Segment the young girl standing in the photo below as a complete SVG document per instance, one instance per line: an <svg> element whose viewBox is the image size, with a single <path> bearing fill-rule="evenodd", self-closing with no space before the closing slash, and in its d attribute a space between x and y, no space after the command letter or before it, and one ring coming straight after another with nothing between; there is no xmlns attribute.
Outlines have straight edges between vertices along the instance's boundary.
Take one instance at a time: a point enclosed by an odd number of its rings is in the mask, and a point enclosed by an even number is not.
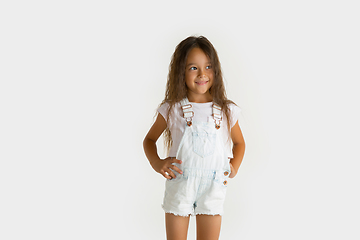
<svg viewBox="0 0 360 240"><path fill-rule="evenodd" d="M166 178L165 194L162 206L165 212L166 231L168 240L186 240L190 215L196 215L197 240L214 240L219 238L223 208L228 178L234 178L242 161L245 149L245 143L237 120L240 110L233 102L227 99L223 82L220 64L216 51L211 43L204 36L198 37L188 37L177 46L171 60L166 90L165 98L158 109L159 113L156 120L146 136L143 143L146 156L154 170ZM160 159L157 153L156 141L164 131L166 144L169 150L169 156L165 159ZM233 146L231 150L231 141Z"/></svg>

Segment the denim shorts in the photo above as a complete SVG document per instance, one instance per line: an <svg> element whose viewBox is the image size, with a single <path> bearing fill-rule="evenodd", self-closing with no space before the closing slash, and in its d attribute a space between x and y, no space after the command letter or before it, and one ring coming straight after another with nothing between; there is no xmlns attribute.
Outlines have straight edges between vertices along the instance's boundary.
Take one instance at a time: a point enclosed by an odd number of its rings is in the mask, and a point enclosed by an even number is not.
<svg viewBox="0 0 360 240"><path fill-rule="evenodd" d="M171 213L178 216L184 216L201 214L212 215L222 215L229 175L230 175L230 169L216 170L188 169L183 169L183 174L177 174L176 178L170 180L166 180L166 187L164 199L162 207L166 213Z"/></svg>

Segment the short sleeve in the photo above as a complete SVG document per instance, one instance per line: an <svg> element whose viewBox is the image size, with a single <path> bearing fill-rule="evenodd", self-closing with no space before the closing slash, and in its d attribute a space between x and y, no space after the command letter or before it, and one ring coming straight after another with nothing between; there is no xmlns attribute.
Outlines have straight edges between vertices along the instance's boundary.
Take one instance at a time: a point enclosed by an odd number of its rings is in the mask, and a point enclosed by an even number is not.
<svg viewBox="0 0 360 240"><path fill-rule="evenodd" d="M158 112L163 116L165 120L167 120L169 105L168 103L165 103L161 105L157 110L157 112Z"/></svg>
<svg viewBox="0 0 360 240"><path fill-rule="evenodd" d="M230 104L230 107L229 105L231 115L230 118L230 124L231 128L235 125L239 118L241 113L241 108L234 104Z"/></svg>

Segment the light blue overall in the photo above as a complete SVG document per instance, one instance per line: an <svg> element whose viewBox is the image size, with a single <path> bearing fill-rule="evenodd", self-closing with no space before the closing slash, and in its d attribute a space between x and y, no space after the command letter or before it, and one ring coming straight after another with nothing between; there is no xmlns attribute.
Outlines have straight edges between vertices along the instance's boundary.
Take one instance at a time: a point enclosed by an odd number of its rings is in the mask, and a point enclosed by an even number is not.
<svg viewBox="0 0 360 240"><path fill-rule="evenodd" d="M220 130L222 117L221 112L221 108L217 105L213 103L213 117L207 122L193 122L192 118L194 115L193 108L186 97L181 103L184 115L184 124L186 124L185 130L176 154L176 159L182 160L182 164L174 164L182 170L184 174L179 174L173 170L177 177L166 181L164 201L162 206L165 212L181 216L196 215L196 214L219 215L223 215L223 208L230 169L229 162Z"/></svg>

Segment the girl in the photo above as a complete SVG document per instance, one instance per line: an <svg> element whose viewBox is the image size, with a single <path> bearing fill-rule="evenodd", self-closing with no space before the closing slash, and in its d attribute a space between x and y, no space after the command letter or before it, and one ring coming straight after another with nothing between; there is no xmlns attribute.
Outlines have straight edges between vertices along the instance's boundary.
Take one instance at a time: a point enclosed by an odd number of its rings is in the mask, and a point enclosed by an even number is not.
<svg viewBox="0 0 360 240"><path fill-rule="evenodd" d="M159 113L156 120L146 136L143 143L146 156L154 170L166 178L165 194L162 206L165 212L166 231L168 240L182 240L187 238L189 219L190 214L196 215L197 240L214 240L219 238L226 188L228 183L227 178L234 178L242 161L245 149L245 143L237 119L240 109L231 101L227 99L223 82L220 64L216 51L211 43L204 36L196 37L191 36L185 39L177 46L171 60L167 82L165 98L158 109ZM157 153L156 141L165 130L165 140L169 153L167 159L160 159ZM231 152L231 139L234 146Z"/></svg>

